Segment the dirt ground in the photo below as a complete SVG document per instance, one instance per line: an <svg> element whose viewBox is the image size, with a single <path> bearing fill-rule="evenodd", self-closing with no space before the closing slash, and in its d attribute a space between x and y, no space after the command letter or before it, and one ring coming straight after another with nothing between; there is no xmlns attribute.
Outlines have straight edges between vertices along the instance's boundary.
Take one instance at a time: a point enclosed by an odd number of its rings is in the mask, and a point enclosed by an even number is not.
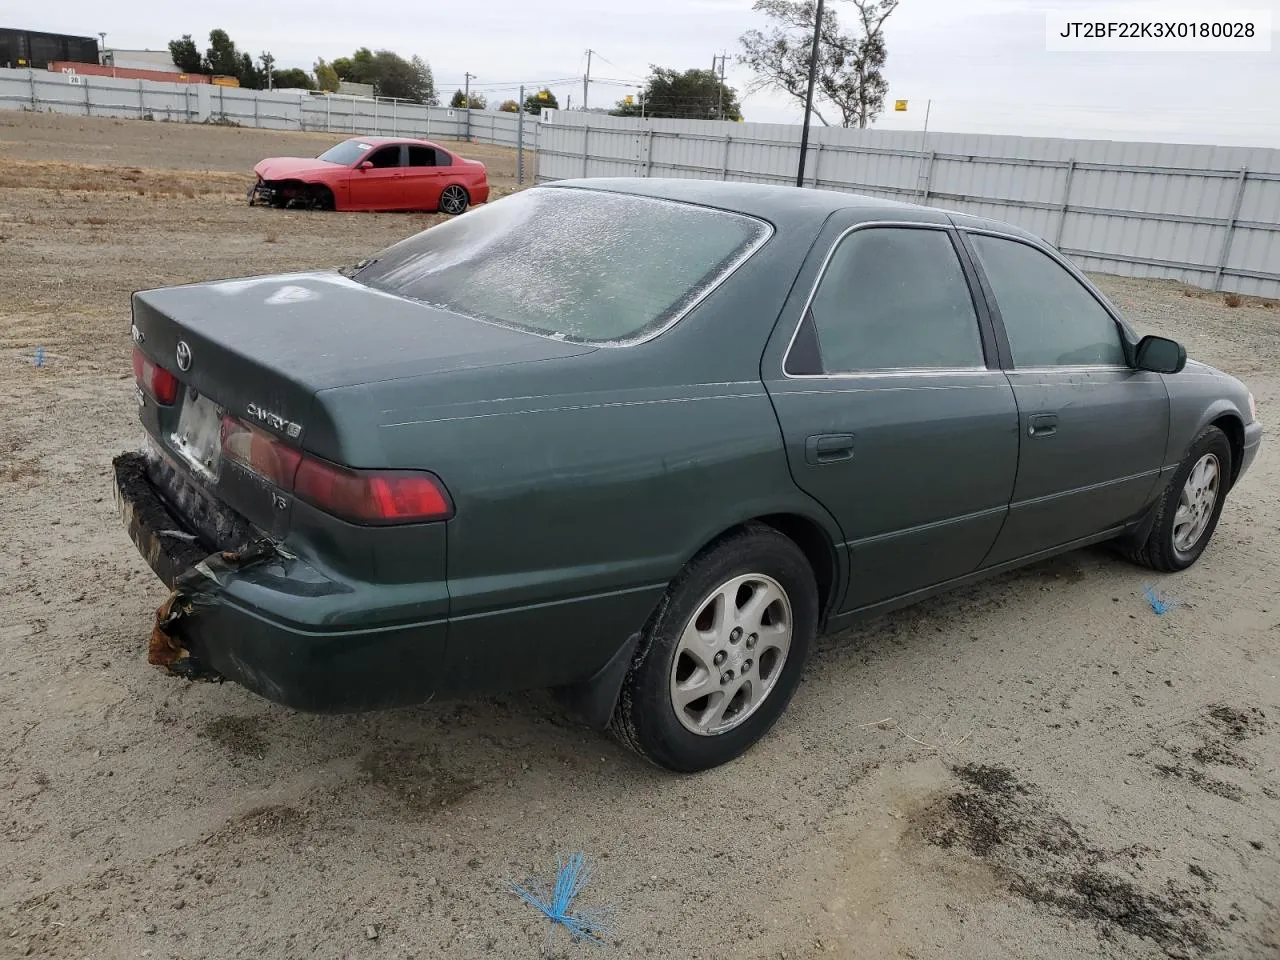
<svg viewBox="0 0 1280 960"><path fill-rule="evenodd" d="M794 703L770 737L737 763L696 777L670 777L568 720L540 693L361 716L310 716L271 706L233 685L192 685L163 675L145 663L145 640L164 593L114 518L108 480L110 456L139 442L129 363L128 298L131 290L181 281L350 263L432 222L426 216L318 214L251 209L242 200L251 163L271 153L317 153L327 138L219 128L0 113L0 566L0 958L432 958L437 957L932 958L1280 957L1280 601L1277 597L1280 455L1273 439L1228 504L1212 547L1191 571L1159 579L1098 549L1069 555L822 640ZM1192 354L1247 379L1266 422L1280 405L1280 308L1247 299L1239 308L1172 283L1098 278L1142 329L1183 338ZM575 945L510 892L511 881L554 877L556 855L581 850L595 868L580 904L612 912L607 946ZM472 146L501 185L510 186L510 156ZM1151 584L1176 604L1158 617L1142 595Z"/></svg>

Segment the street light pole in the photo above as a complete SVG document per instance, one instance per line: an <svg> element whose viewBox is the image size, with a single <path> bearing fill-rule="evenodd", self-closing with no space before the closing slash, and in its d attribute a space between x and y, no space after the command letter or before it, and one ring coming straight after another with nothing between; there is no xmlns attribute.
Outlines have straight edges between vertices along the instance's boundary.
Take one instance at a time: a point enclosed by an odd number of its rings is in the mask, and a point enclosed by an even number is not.
<svg viewBox="0 0 1280 960"><path fill-rule="evenodd" d="M796 182L797 187L804 187L804 172L809 136L818 61L821 22L823 14L823 0L817 0L813 41L812 45L806 98Z"/></svg>
<svg viewBox="0 0 1280 960"><path fill-rule="evenodd" d="M471 99L469 95L469 81L475 76L467 72L464 78L464 104L466 120L466 131L465 140L469 142L471 138L470 111L471 113Z"/></svg>

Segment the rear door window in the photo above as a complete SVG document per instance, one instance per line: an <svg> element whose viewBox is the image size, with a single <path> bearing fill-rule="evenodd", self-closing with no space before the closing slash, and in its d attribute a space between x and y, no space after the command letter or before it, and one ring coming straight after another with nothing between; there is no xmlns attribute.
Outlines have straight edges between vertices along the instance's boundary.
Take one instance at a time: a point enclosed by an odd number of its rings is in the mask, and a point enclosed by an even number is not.
<svg viewBox="0 0 1280 960"><path fill-rule="evenodd" d="M985 367L980 331L971 293L951 238L944 230L923 228L876 227L854 230L837 243L819 282L812 301L810 321L815 327L824 373L841 374L910 369L968 369Z"/></svg>
<svg viewBox="0 0 1280 960"><path fill-rule="evenodd" d="M738 213L641 196L567 187L539 187L482 206L392 246L351 275L357 282L463 314L576 342L626 344L667 328L770 236L768 224Z"/></svg>
<svg viewBox="0 0 1280 960"><path fill-rule="evenodd" d="M437 151L430 147L410 145L408 148L409 154L409 167L434 167L439 165L437 162Z"/></svg>

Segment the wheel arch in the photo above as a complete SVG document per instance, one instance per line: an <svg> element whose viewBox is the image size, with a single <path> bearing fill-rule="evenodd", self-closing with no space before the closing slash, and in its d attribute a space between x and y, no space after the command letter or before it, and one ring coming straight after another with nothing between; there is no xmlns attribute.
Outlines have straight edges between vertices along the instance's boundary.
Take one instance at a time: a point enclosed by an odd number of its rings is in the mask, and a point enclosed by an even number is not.
<svg viewBox="0 0 1280 960"><path fill-rule="evenodd" d="M716 546L725 539L754 526L769 527L791 540L801 550L813 571L818 591L821 630L843 594L840 563L835 540L829 530L815 517L793 510L782 510L777 512L761 513L730 525L705 541L685 559L685 564Z"/></svg>
<svg viewBox="0 0 1280 960"><path fill-rule="evenodd" d="M1240 470L1243 460L1245 440L1243 419L1233 412L1221 413L1207 425L1221 429L1228 439L1231 451L1232 468L1228 488L1233 487L1240 474Z"/></svg>

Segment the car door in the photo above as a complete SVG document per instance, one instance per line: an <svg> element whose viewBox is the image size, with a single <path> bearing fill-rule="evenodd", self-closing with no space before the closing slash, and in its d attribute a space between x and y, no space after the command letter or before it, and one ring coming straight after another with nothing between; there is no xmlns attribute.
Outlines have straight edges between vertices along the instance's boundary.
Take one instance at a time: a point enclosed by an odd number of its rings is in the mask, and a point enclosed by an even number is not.
<svg viewBox="0 0 1280 960"><path fill-rule="evenodd" d="M402 162L403 147L399 143L376 148L363 159L372 164L372 168L362 169L359 164L352 172L350 179L350 194L353 207L378 210L398 209L402 204L401 191L403 171Z"/></svg>
<svg viewBox="0 0 1280 960"><path fill-rule="evenodd" d="M437 210L442 185L441 177L448 172L448 156L443 156L444 164L440 163L441 153L431 146L410 144L407 148L408 160L403 172L403 200L406 208L417 210Z"/></svg>
<svg viewBox="0 0 1280 960"><path fill-rule="evenodd" d="M947 223L882 223L855 224L832 237L828 228L810 256L824 260L815 279L791 296L807 298L794 314L800 319L780 370L765 379L779 419L794 480L834 515L842 530L850 575L840 612L849 612L942 583L975 571L996 539L1008 508L1017 464L1017 412L1011 386L1000 368L982 298L974 298L970 269L958 254L958 241Z"/></svg>
<svg viewBox="0 0 1280 960"><path fill-rule="evenodd" d="M1020 449L1017 475L1008 519L986 565L1018 559L1108 531L1138 516L1154 496L1168 438L1170 401L1161 375L1132 369L1119 320L1066 262L1041 246L1018 237L968 230L961 234L973 254L997 330L1008 350L1007 376L1018 404Z"/></svg>

